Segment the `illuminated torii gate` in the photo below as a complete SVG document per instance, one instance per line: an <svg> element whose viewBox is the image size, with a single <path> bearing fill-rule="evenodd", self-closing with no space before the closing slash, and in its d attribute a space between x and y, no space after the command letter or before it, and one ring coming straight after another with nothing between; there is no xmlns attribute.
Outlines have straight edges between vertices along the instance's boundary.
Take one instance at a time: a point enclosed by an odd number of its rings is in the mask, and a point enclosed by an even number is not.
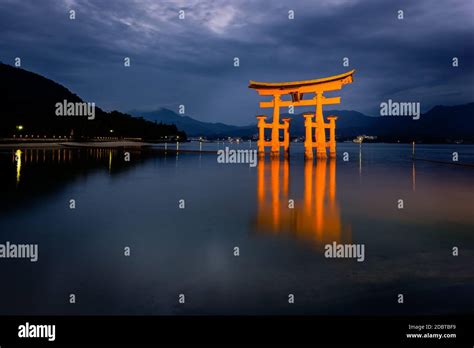
<svg viewBox="0 0 474 348"><path fill-rule="evenodd" d="M336 156L335 126L336 116L328 116L329 123L325 123L322 109L323 105L334 104L340 104L340 97L333 97L327 98L322 94L325 92L339 90L346 84L352 83L355 70L343 74L319 79L290 82L271 83L250 81L249 88L255 89L261 96L274 96L272 101L259 102L260 108L273 108L273 118L272 123L264 122L267 116L263 115L257 115L259 129L258 150L259 154L264 154L266 147L271 147L271 153L278 156L282 145L286 153L289 151L289 118L284 118L282 123L280 123L280 107L315 106L315 113L304 113L305 121L306 136L305 145L305 155L308 159L313 157L313 147L316 147L316 153L318 158L327 158L326 147L329 147L331 157ZM264 133L265 128L271 128L271 141L265 141ZM303 99L304 94L310 94L314 92L314 97L310 99ZM329 142L326 142L325 128L330 129L329 136ZM284 141L280 142L280 129L284 129ZM287 94L291 96L291 100L282 100L281 97ZM313 142L312 131L314 127L315 142Z"/></svg>

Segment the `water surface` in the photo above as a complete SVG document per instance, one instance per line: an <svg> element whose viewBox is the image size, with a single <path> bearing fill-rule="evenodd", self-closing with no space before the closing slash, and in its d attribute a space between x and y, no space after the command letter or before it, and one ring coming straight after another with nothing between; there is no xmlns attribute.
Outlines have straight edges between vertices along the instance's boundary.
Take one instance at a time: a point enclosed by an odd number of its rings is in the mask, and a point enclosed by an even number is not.
<svg viewBox="0 0 474 348"><path fill-rule="evenodd" d="M16 149L0 149L0 243L39 243L39 262L0 258L0 314L442 314L474 313L474 194L474 168L411 159L411 145L359 144L338 144L338 156L335 160L304 162L302 144L292 145L292 155L288 160L267 158L254 168L244 164L218 164L214 153L186 153L162 155L148 150L131 150L131 162L125 162L123 150L95 149L20 149L21 162L15 161ZM417 157L451 162L453 152L458 152L460 162L474 163L474 145L417 145ZM331 242L365 244L365 261L324 258L324 245ZM224 146L247 148L256 144L210 144L203 148L215 150ZM68 302L70 293L76 294L77 303L73 305ZM397 304L397 296L404 293L405 304ZM177 303L181 293L186 295L186 304ZM453 246L459 247L459 257L452 256ZM288 304L289 293L295 295L295 304ZM76 201L76 209L69 208L71 198ZM185 209L179 209L178 202L185 199ZM131 247L131 256L124 256L124 249ZM404 209L398 209L398 199L403 199ZM234 256L234 247L239 247L240 256ZM187 143L183 148L199 146ZM350 159L344 162L345 151ZM291 199L295 207L288 208Z"/></svg>

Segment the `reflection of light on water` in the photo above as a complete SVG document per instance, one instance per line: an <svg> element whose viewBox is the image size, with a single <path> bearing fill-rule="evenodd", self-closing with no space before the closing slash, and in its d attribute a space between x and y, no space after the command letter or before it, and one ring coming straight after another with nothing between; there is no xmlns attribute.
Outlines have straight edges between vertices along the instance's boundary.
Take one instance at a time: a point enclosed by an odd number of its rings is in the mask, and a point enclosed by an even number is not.
<svg viewBox="0 0 474 348"><path fill-rule="evenodd" d="M19 149L18 149L15 154L15 158L17 163L16 166L16 183L18 184L20 180L21 168L21 159L22 151Z"/></svg>
<svg viewBox="0 0 474 348"><path fill-rule="evenodd" d="M108 165L109 173L111 172L112 164L112 150L109 150L109 163Z"/></svg>
<svg viewBox="0 0 474 348"><path fill-rule="evenodd" d="M412 188L415 193L416 190L416 172L415 163L413 160L412 167Z"/></svg>
<svg viewBox="0 0 474 348"><path fill-rule="evenodd" d="M258 163L257 174L258 178L257 189L258 211L256 222L256 226L259 231L270 231L274 233L289 232L299 238L322 244L334 242L346 242L341 221L339 207L336 201L336 160L329 160L329 163L325 160L315 162L306 160L304 168L304 190L302 200L289 196L289 160L271 159L269 164L262 158ZM289 198L294 199L294 208L289 207ZM265 175L268 170L271 172ZM270 182L266 182L269 178Z"/></svg>

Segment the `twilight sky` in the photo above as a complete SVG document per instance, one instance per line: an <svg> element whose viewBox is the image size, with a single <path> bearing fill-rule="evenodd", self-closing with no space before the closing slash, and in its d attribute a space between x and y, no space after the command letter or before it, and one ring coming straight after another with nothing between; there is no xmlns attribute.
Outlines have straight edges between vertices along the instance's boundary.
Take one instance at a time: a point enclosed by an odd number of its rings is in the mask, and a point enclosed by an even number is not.
<svg viewBox="0 0 474 348"><path fill-rule="evenodd" d="M183 1L140 0L0 0L0 61L13 65L15 57L21 57L22 68L41 74L62 84L81 97L107 110L127 111L133 109L149 110L165 106L176 111L181 103L185 106L187 114L199 120L242 125L254 123L261 97L247 87L250 79L260 81L290 81L323 77L355 69L354 84L345 86L341 93L342 103L332 108L355 110L374 115L378 115L380 103L387 100L420 102L423 113L438 104L450 105L474 102L474 1L470 0L298 0L198 0ZM123 57L131 57L131 67L123 67ZM459 57L459 68L452 67L452 57ZM76 20L69 20L70 9L76 10ZM185 11L185 20L180 20L177 14L181 9ZM343 57L349 57L350 67L343 67ZM404 20L398 20L398 10L404 10ZM234 67L234 57L240 58L240 67ZM295 19L288 19L288 10L293 10Z"/></svg>

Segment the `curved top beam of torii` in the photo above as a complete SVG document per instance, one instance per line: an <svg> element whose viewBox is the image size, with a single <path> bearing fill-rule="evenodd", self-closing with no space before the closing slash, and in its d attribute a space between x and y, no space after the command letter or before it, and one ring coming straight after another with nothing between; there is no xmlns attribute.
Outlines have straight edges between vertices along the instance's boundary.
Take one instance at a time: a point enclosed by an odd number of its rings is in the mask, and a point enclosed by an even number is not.
<svg viewBox="0 0 474 348"><path fill-rule="evenodd" d="M318 79L298 81L288 82L258 82L250 80L248 87L253 89L260 90L267 90L280 91L284 93L282 94L290 93L290 91L298 90L302 91L303 88L306 92L313 90L319 89L321 87L327 87L330 91L335 84L341 86L345 84L352 83L352 76L356 70L354 69L350 71L342 74Z"/></svg>

